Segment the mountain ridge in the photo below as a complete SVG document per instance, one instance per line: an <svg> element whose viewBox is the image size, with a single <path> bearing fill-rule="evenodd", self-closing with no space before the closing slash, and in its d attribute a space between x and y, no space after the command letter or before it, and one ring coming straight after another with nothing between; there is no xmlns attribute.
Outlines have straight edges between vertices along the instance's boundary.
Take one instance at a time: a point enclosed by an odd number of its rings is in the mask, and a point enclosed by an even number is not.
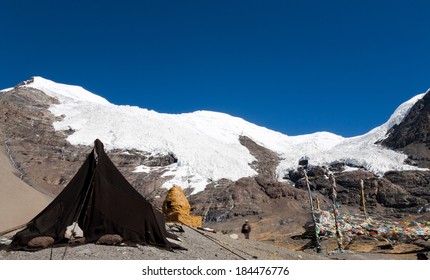
<svg viewBox="0 0 430 280"><path fill-rule="evenodd" d="M338 177L339 201L344 207L356 212L360 204L360 180L364 181L369 213L381 213L385 215L405 215L429 210L430 196L430 172L416 166L413 160L407 154L392 150L375 142L385 137L384 133L391 124L401 122L422 94L402 104L385 124L361 136L346 138L327 132L321 132L299 136L289 136L254 125L244 120L221 113L202 111L175 115L163 114L136 107L115 105L91 95L83 100L75 99L68 85L55 84L57 90L65 86L67 95L62 99L57 97L58 92L32 87L30 82L0 92L0 139L2 143L6 142L25 182L42 192L54 197L65 187L92 147L94 139L99 138L105 143L110 157L134 188L156 206L161 206L168 188L175 184L182 186L193 207L193 214L203 216L204 221L221 230L230 227L235 228L245 215L258 226L254 232L262 238L298 234L309 217L306 186L303 174L297 170L298 160L304 156L309 156L308 174L311 188L323 209L330 209L331 201L329 196L331 185L326 176L331 171ZM138 128L131 124L137 120L146 127ZM138 146L125 144L136 141ZM80 136L87 133L86 139ZM229 172L236 176L228 177Z"/></svg>
<svg viewBox="0 0 430 280"><path fill-rule="evenodd" d="M209 182L225 178L233 180L258 174L250 166L255 159L239 141L240 136L248 137L258 144L278 153L281 159L276 171L278 179L282 179L290 170L295 168L299 159L306 155L314 165L329 165L335 162L343 162L348 165L361 166L380 175L389 170L416 170L415 166L404 164L407 156L401 153L386 149L375 143L393 125L398 124L403 118L408 110L423 95L418 95L401 105L386 123L361 136L347 138L328 132L318 132L306 135L290 136L255 125L242 119L218 112L202 111L180 114L164 114L133 106L120 106L109 103L107 100L80 87L60 84L39 77L35 77L17 86L37 89L54 98L59 99L59 103L51 105L49 109L55 116L63 118L54 123L54 129L74 131L66 139L73 145L92 145L93 139L100 138L105 144L107 149L136 149L156 154L165 154L173 153L178 160L178 164L172 167L169 174L177 173L173 179L167 182L165 187L175 184L194 187L194 193L203 190Z"/></svg>
<svg viewBox="0 0 430 280"><path fill-rule="evenodd" d="M416 162L418 166L429 168L430 166L427 162L430 158L430 150L429 152L430 143L430 88L424 97L416 102L413 107L411 107L410 112L405 118L403 122L397 124L391 127L387 133L387 137L381 142L381 144L395 150L401 151L409 155L409 158Z"/></svg>

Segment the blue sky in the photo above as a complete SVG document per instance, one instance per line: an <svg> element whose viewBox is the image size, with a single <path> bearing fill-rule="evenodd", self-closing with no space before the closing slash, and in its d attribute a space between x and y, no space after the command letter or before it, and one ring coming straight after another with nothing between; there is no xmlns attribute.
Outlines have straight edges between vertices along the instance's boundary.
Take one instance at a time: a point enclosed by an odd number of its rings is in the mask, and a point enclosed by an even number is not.
<svg viewBox="0 0 430 280"><path fill-rule="evenodd" d="M384 123L399 104L430 88L430 1L366 1L273 0L257 1L250 0L236 1L171 0L113 1L26 1L2 0L0 4L0 88L10 87L32 76L39 76L63 83L80 85L116 104L134 105L165 113L180 113L201 110L219 111L243 118L256 124L290 135L327 131L346 136L356 136Z"/></svg>

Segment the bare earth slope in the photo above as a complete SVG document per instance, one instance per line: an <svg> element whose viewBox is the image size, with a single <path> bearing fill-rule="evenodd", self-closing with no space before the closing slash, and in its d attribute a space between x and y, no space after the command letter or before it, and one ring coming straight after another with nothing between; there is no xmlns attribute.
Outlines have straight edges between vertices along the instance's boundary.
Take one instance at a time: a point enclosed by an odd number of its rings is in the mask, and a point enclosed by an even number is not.
<svg viewBox="0 0 430 280"><path fill-rule="evenodd" d="M4 148L0 148L0 232L7 230L25 223L29 221L42 210L53 199L37 191L23 182L13 173L14 169L9 159L5 153Z"/></svg>

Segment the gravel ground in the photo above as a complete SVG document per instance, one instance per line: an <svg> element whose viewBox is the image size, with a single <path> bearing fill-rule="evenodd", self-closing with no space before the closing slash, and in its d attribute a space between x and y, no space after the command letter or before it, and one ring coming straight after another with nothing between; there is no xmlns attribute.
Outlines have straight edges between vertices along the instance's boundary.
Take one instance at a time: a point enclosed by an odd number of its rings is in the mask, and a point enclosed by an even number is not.
<svg viewBox="0 0 430 280"><path fill-rule="evenodd" d="M229 260L258 259L262 260L279 259L323 259L321 255L301 252L295 252L279 246L262 242L251 240L246 240L242 238L234 239L227 235L222 234L195 230L185 227L183 233L176 233L182 241L172 241L179 244L188 250L179 250L169 251L150 246L138 246L134 247L126 246L107 246L91 244L67 248L64 259L71 260ZM12 251L0 250L0 260L47 260L51 259L51 249L46 249L35 252L17 251ZM57 260L62 260L66 247L57 247L52 250L52 259Z"/></svg>
<svg viewBox="0 0 430 280"><path fill-rule="evenodd" d="M397 255L382 253L360 253L349 251L337 253L322 251L321 253L317 253L312 250L296 250L307 241L291 241L294 243L285 244L282 246L277 245L272 242L265 242L253 240L246 240L240 235L236 240L225 234L195 230L184 227L185 232L181 233L176 233L182 242L174 241L188 250L179 250L169 251L150 246L138 246L134 247L126 246L107 246L91 244L67 248L65 247L59 247L52 249L47 249L34 252L16 251L6 251L4 245L0 252L0 260L47 260L51 259L51 253L53 260L61 260L66 251L64 259L69 260L245 260L341 260L373 260L416 259L415 254L402 254Z"/></svg>

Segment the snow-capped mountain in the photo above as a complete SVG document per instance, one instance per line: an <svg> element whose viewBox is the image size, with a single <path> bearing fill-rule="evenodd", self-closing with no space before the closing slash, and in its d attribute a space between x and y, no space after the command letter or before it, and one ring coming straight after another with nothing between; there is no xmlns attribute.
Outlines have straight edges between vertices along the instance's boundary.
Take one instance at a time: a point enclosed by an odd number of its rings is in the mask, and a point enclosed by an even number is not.
<svg viewBox="0 0 430 280"><path fill-rule="evenodd" d="M328 165L335 162L343 162L353 166L360 166L376 174L381 174L390 170L411 170L417 167L405 164L406 155L386 148L374 143L384 138L391 127L401 122L411 108L424 94L418 95L400 105L386 123L361 136L346 138L327 132L321 132L298 136L290 136L258 126L236 117L221 113L205 111L180 114L164 114L138 107L113 105L105 99L86 90L81 87L57 83L40 77L35 77L17 86L39 90L59 100L58 104L51 105L49 109L55 116L64 116L61 120L54 123L55 130L70 130L75 131L66 139L73 145L86 145L91 146L96 138L104 142L106 149L135 149L155 154L174 154L178 161L170 166L163 176L174 176L164 186L169 187L173 184L178 184L184 187L194 187L194 193L202 191L209 182L223 178L237 180L243 177L253 176L258 173L250 165L255 159L239 140L239 136L247 136L259 145L277 153L281 160L277 169L277 177L280 181L289 170L296 168L299 160L304 156L309 157L311 165ZM149 172L152 168L148 166L139 166L134 172ZM6 92L11 89L1 91Z"/></svg>

